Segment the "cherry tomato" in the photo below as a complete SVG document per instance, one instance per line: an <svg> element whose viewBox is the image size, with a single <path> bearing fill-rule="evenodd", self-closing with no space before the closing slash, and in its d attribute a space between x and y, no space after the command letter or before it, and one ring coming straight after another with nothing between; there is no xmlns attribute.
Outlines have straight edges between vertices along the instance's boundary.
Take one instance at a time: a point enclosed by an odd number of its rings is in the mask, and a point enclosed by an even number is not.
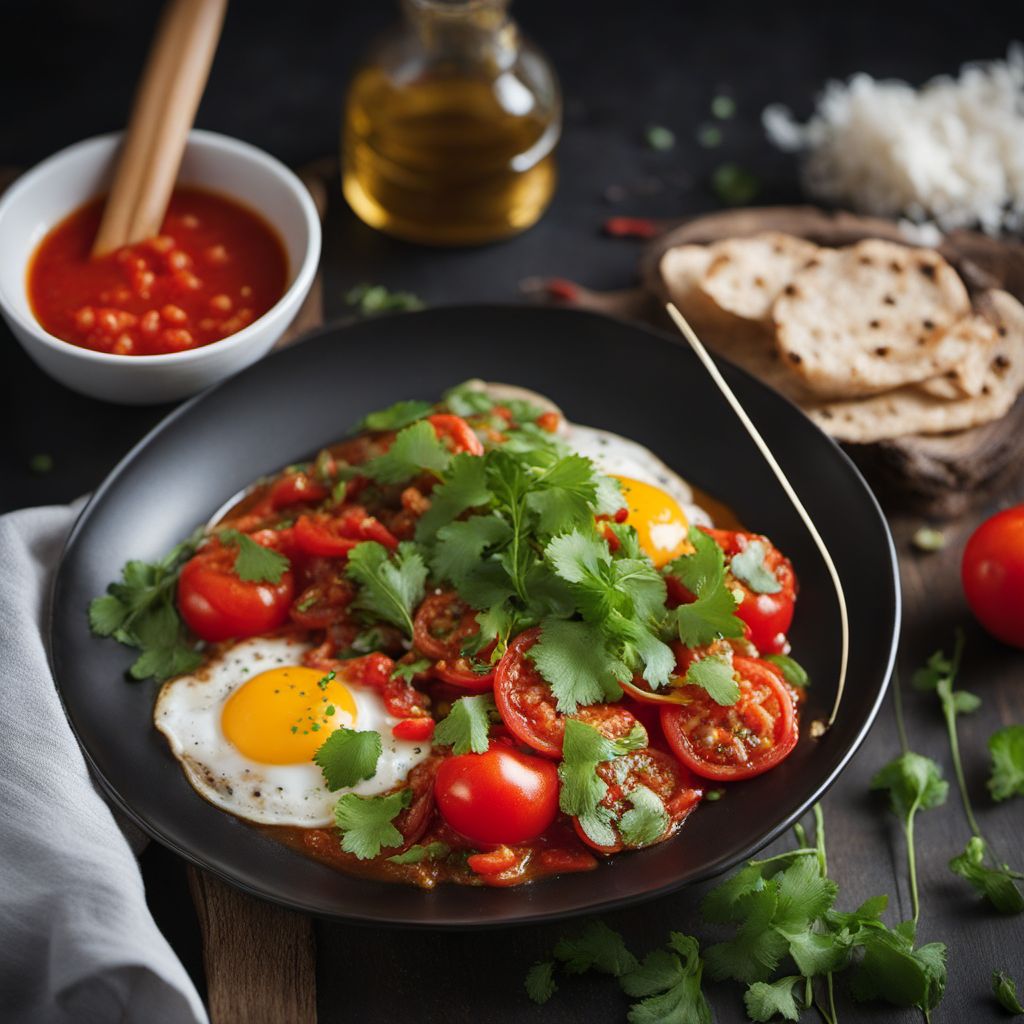
<svg viewBox="0 0 1024 1024"><path fill-rule="evenodd" d="M438 809L448 825L471 842L481 845L525 843L536 838L553 822L558 811L558 777L556 767L548 760L525 754L504 746L496 746L481 754L470 753L449 757L438 769L434 790Z"/></svg>
<svg viewBox="0 0 1024 1024"><path fill-rule="evenodd" d="M495 701L504 723L517 739L548 757L560 758L567 715L558 711L556 699L550 688L526 653L541 635L538 627L523 632L513 640L496 667L494 677L494 691ZM580 709L571 716L593 726L610 738L618 738L629 733L636 723L636 717L621 704L594 704Z"/></svg>
<svg viewBox="0 0 1024 1024"><path fill-rule="evenodd" d="M375 652L362 657L340 660L335 668L342 680L374 688L379 693L389 714L402 718L414 718L424 716L428 701L427 697L402 677L391 677L396 664L389 656Z"/></svg>
<svg viewBox="0 0 1024 1024"><path fill-rule="evenodd" d="M758 541L765 546L765 565L775 576L782 588L777 593L757 593L738 578L733 582L743 590L743 599L735 614L749 626L749 638L760 653L783 653L786 648L786 635L792 621L797 590L797 580L790 561L765 537L740 531L719 530L706 528L705 532L719 544L728 559L744 550L752 541Z"/></svg>
<svg viewBox="0 0 1024 1024"><path fill-rule="evenodd" d="M294 590L294 579L291 570L286 570L277 583L242 581L234 572L237 548L212 542L205 546L183 566L178 580L177 599L180 613L187 626L200 638L209 642L217 642L233 638L246 638L274 630L286 622Z"/></svg>
<svg viewBox="0 0 1024 1024"><path fill-rule="evenodd" d="M1001 511L981 524L970 537L964 551L961 572L965 595L975 617L990 634L1009 645L1024 648L1024 503Z"/></svg>
<svg viewBox="0 0 1024 1024"><path fill-rule="evenodd" d="M630 793L641 786L648 788L662 800L668 819L664 833L647 846L663 840L676 831L683 821L699 802L702 792L688 770L667 753L651 748L643 748L599 765L597 771L607 786L607 791L600 803L618 820L630 807ZM578 819L574 817L573 822L577 834L586 845L605 854L612 854L627 848L636 848L625 841L613 820L611 827L616 837L614 842L603 846L588 835Z"/></svg>
<svg viewBox="0 0 1024 1024"><path fill-rule="evenodd" d="M779 675L766 663L758 659L736 656L733 662L741 693L736 705L720 706L701 688L683 687L693 697L688 704L662 707L660 718L665 737L677 758L700 777L728 781L752 778L779 764L796 747L798 728L792 696Z"/></svg>
<svg viewBox="0 0 1024 1024"><path fill-rule="evenodd" d="M271 507L277 509L300 503L316 503L324 500L330 494L327 488L310 475L304 472L286 473L272 485L269 496Z"/></svg>
<svg viewBox="0 0 1024 1024"><path fill-rule="evenodd" d="M459 416L451 414L436 414L427 418L440 440L447 442L451 450L456 453L467 452L473 455L479 456L484 454L483 445L466 420Z"/></svg>
<svg viewBox="0 0 1024 1024"><path fill-rule="evenodd" d="M493 687L494 672L486 662L462 656L461 645L465 640L477 634L479 630L475 611L463 602L452 592L428 595L418 608L414 621L414 645L419 652L435 660L434 672L437 677L450 684L475 693L489 692Z"/></svg>

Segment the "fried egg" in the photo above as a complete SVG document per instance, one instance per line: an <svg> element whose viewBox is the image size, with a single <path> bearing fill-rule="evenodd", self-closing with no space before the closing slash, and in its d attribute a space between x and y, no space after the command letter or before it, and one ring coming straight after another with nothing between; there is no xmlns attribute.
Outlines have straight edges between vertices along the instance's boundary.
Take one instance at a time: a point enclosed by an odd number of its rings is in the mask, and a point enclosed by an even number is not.
<svg viewBox="0 0 1024 1024"><path fill-rule="evenodd" d="M590 459L601 471L619 482L628 514L627 523L636 529L640 546L659 568L688 550L688 525L711 525L711 518L695 503L692 488L675 472L643 445L610 432L571 423L564 439L572 450Z"/></svg>
<svg viewBox="0 0 1024 1024"><path fill-rule="evenodd" d="M210 659L200 670L168 680L159 694L154 713L155 727L165 735L192 786L207 800L234 815L257 823L312 828L333 824L333 807L344 792L370 796L388 791L406 778L412 767L429 757L430 743L396 740L391 729L400 720L388 713L376 691L335 679L324 682L324 673L300 663L311 645L291 638L254 638L237 643ZM349 788L330 791L312 757L333 730L341 726L380 734L383 749L374 776Z"/></svg>

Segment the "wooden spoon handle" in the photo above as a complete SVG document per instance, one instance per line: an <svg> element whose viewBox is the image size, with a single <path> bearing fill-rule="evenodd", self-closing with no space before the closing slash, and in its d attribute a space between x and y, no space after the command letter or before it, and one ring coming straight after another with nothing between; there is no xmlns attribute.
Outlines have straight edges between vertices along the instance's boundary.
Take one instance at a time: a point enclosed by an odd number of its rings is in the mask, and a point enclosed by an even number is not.
<svg viewBox="0 0 1024 1024"><path fill-rule="evenodd" d="M110 194L93 249L94 257L158 234L179 169L184 149L209 73L222 26L227 0L171 0L163 15L137 93Z"/></svg>
<svg viewBox="0 0 1024 1024"><path fill-rule="evenodd" d="M281 1024L316 1024L316 958L312 919L248 896L206 872L189 865L189 883L203 938L203 955L207 984L207 1000L211 1024Z"/></svg>

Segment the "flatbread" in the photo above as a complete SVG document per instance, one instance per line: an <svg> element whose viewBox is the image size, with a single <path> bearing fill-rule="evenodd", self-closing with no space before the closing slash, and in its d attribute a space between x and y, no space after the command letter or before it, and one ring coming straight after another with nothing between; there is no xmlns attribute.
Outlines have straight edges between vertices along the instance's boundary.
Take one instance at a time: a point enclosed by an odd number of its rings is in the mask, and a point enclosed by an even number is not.
<svg viewBox="0 0 1024 1024"><path fill-rule="evenodd" d="M923 382L918 386L928 394L949 400L980 395L986 380L986 373L998 340L996 329L990 318L976 314L970 314L952 326L942 344L957 344L963 347L963 356L958 366L939 377Z"/></svg>
<svg viewBox="0 0 1024 1024"><path fill-rule="evenodd" d="M1024 307L1008 292L993 290L985 293L978 301L979 312L993 325L997 339L990 355L978 395L952 400L935 397L918 387L908 386L866 399L824 403L807 408L807 412L822 428L839 440L855 443L870 443L911 434L939 434L971 428L999 419L1008 412L1024 388Z"/></svg>
<svg viewBox="0 0 1024 1024"><path fill-rule="evenodd" d="M873 238L832 252L800 270L775 302L772 313L776 331L776 341L783 359L811 390L823 397L848 397L873 394L936 377L956 368L964 354L964 345L948 335L948 329L971 310L966 287L951 266L933 250L907 247Z"/></svg>
<svg viewBox="0 0 1024 1024"><path fill-rule="evenodd" d="M699 283L699 287L720 309L741 319L770 324L773 304L785 286L799 270L819 254L819 247L812 242L779 232L767 232L750 237L722 240L710 246L711 259Z"/></svg>
<svg viewBox="0 0 1024 1024"><path fill-rule="evenodd" d="M708 318L715 319L713 305L700 288L700 282L711 261L711 254L708 247L701 245L685 245L671 248L664 253L659 264L659 272L667 298L673 302L698 331Z"/></svg>

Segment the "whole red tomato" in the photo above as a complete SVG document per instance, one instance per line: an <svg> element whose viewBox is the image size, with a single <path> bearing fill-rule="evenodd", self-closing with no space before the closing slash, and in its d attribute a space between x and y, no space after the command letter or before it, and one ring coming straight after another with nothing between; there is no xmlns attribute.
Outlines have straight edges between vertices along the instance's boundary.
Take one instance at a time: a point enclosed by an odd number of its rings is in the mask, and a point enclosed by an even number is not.
<svg viewBox="0 0 1024 1024"><path fill-rule="evenodd" d="M961 571L965 595L974 615L987 631L1007 644L1024 648L1024 503L999 512L981 524L969 539L964 552Z"/></svg>
<svg viewBox="0 0 1024 1024"><path fill-rule="evenodd" d="M503 746L494 746L483 754L468 753L448 758L441 764L435 779L435 797L439 811L449 826L474 843L484 845L523 843L536 838L552 823L558 811L558 779L556 767L550 760L522 753Z"/></svg>

